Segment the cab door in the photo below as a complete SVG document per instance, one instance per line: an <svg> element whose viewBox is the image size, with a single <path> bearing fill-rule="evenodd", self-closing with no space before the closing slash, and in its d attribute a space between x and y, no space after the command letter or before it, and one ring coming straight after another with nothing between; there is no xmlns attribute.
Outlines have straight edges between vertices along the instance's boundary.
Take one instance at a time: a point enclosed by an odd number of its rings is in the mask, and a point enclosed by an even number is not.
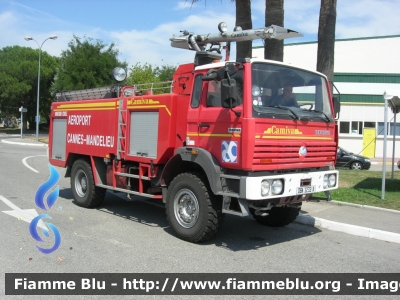
<svg viewBox="0 0 400 300"><path fill-rule="evenodd" d="M206 83L202 81L203 74L197 74L194 80L194 84L192 96L189 108L188 109L187 124L187 128L185 140L186 146L190 146L199 147L199 115L200 107L202 100L206 93L205 89L206 87Z"/></svg>
<svg viewBox="0 0 400 300"><path fill-rule="evenodd" d="M203 88L205 95L202 97L199 109L198 122L198 142L200 147L205 149L211 153L219 162L222 165L229 168L234 168L239 166L239 144L241 133L241 123L233 111L227 108L222 108L221 95L221 82L215 81L208 81Z"/></svg>

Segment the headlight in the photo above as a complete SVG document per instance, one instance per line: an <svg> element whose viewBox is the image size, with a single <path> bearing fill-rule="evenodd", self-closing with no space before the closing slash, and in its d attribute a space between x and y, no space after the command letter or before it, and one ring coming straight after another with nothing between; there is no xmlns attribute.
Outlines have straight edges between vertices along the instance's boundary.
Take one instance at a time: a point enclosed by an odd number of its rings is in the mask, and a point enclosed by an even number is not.
<svg viewBox="0 0 400 300"><path fill-rule="evenodd" d="M365 162L370 162L370 159L365 159Z"/></svg>
<svg viewBox="0 0 400 300"><path fill-rule="evenodd" d="M334 187L336 184L336 176L334 174L330 174L328 179L329 181L329 185L330 187Z"/></svg>
<svg viewBox="0 0 400 300"><path fill-rule="evenodd" d="M276 179L274 180L273 180L271 185L272 191L273 194L277 195L282 193L283 188L283 184L281 180L277 179Z"/></svg>
<svg viewBox="0 0 400 300"><path fill-rule="evenodd" d="M323 182L323 187L326 188L328 187L328 183L329 179L328 180L328 175L326 175L328 174L324 175Z"/></svg>
<svg viewBox="0 0 400 300"><path fill-rule="evenodd" d="M263 180L261 183L261 195L263 196L267 196L269 194L270 188L270 184L267 180Z"/></svg>

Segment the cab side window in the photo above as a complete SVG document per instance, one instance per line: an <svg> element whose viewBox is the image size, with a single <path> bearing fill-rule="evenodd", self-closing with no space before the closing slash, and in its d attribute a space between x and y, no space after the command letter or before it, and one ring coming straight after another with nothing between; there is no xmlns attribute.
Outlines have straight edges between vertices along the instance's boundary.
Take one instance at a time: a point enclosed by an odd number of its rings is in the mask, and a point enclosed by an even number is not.
<svg viewBox="0 0 400 300"><path fill-rule="evenodd" d="M206 105L208 107L220 107L222 106L221 101L221 82L214 81L210 81L208 84L207 98Z"/></svg>
<svg viewBox="0 0 400 300"><path fill-rule="evenodd" d="M208 86L206 104L207 107L222 107L221 90L221 82L219 81L209 81ZM232 75L231 78L235 80L236 84L236 88L237 94L238 100L237 98L238 105L242 105L243 91L243 73L240 69L239 71Z"/></svg>
<svg viewBox="0 0 400 300"><path fill-rule="evenodd" d="M236 87L238 98L238 105L241 105L243 102L243 72L242 70L238 70L233 76L231 76L236 82Z"/></svg>
<svg viewBox="0 0 400 300"><path fill-rule="evenodd" d="M193 92L191 102L191 106L192 108L196 108L199 107L201 98L203 82L202 79L203 75L199 74L201 75L197 75L195 79Z"/></svg>

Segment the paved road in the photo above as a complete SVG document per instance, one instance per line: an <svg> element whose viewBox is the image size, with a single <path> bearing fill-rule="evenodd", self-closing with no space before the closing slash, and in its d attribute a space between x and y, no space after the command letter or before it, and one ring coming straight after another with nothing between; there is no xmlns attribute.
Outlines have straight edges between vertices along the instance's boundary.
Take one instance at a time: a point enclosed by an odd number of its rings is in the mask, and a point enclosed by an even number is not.
<svg viewBox="0 0 400 300"><path fill-rule="evenodd" d="M371 166L369 170L367 171L381 171L382 173L383 167L383 163L382 158L375 158L377 159L372 159ZM386 172L391 172L392 170L392 165L393 167L393 171L397 172L400 171L397 166L397 160L394 161L394 164L392 164L392 160L391 158L387 158L386 163ZM346 169L350 169L348 168L343 168ZM354 171L357 172L357 170Z"/></svg>
<svg viewBox="0 0 400 300"><path fill-rule="evenodd" d="M386 172L392 172L392 165L393 167L393 171L397 172L400 171L397 166L397 162L396 159L393 165L391 159L391 158L387 160L386 165ZM383 164L380 158L379 161L376 161L372 163L370 170L373 171L382 171L383 169Z"/></svg>
<svg viewBox="0 0 400 300"><path fill-rule="evenodd" d="M290 272L303 273L319 272L332 273L370 272L375 273L399 272L400 268L400 244L392 243L294 223L283 228L272 228L260 226L251 217L243 218L227 215L222 229L216 238L204 244L191 244L177 239L168 225L164 208L157 202L153 202L137 197L129 202L117 194L108 192L104 204L98 209L84 209L77 206L72 199L68 178L63 178L64 170L58 169L62 175L59 181L60 192L58 200L48 213L52 217L51 221L60 231L62 239L60 248L52 254L44 255L35 248L39 243L32 238L28 229L28 223L4 213L0 213L0 232L2 239L0 250L1 283L6 272L47 272L73 273L80 272L157 273L161 272L202 273L286 273ZM26 146L0 143L0 195L22 209L36 208L34 198L37 188L49 178L49 172L46 155L47 147ZM0 201L0 211L10 210L9 206ZM4 295L4 284L0 285L0 295ZM51 238L45 241L44 247L53 242ZM77 296L68 298L79 299L84 297Z"/></svg>

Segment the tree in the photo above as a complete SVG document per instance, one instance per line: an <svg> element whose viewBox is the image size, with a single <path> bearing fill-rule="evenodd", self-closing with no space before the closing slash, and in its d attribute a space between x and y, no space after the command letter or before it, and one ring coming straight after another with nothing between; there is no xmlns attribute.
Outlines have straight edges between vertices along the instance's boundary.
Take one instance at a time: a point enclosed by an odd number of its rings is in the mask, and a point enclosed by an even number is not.
<svg viewBox="0 0 400 300"><path fill-rule="evenodd" d="M251 0L235 0L236 10L236 26L240 26L243 30L252 29L251 6ZM252 57L252 41L245 41L241 42L236 42L236 57L241 58Z"/></svg>
<svg viewBox="0 0 400 300"><path fill-rule="evenodd" d="M38 59L39 51L28 47L12 46L8 46L0 50L0 109L4 117L19 116L20 114L18 110L21 106L27 108L27 115L24 119L31 124L35 124L37 94L38 66ZM42 117L47 118L50 111L50 104L52 100L50 89L55 77L57 64L57 59L42 50L41 57L40 92L40 102L39 112ZM24 126L26 129L26 121Z"/></svg>
<svg viewBox="0 0 400 300"><path fill-rule="evenodd" d="M135 63L137 64L129 69L130 76L127 79L127 84L132 85L141 84L140 90L150 89L152 86L151 84L145 85L142 84L149 83L159 83L173 80L172 79L173 74L177 68L169 65L164 65L160 67L156 66L154 67L150 64L145 63L143 66L139 63ZM170 88L170 84L157 84L153 86L156 88L155 92L156 94L169 92Z"/></svg>
<svg viewBox="0 0 400 300"><path fill-rule="evenodd" d="M160 67L157 66L154 70L154 73L156 77L157 77L159 81L170 81L173 79L173 75L176 70L176 67L169 65L163 65Z"/></svg>
<svg viewBox="0 0 400 300"><path fill-rule="evenodd" d="M133 65L129 70L130 75L127 79L127 84L130 85L149 83L155 82L158 81L151 64L146 63L142 66L140 63L136 63L134 67Z"/></svg>
<svg viewBox="0 0 400 300"><path fill-rule="evenodd" d="M112 43L108 46L100 40L93 41L93 39L85 37L83 40L75 35L68 45L69 49L61 52L60 63L55 83L53 88L55 92L60 92L66 90L75 90L93 88L106 86L114 84L111 74L111 71L118 66L126 68L128 63L119 61L117 58L119 52L114 43Z"/></svg>
<svg viewBox="0 0 400 300"><path fill-rule="evenodd" d="M279 26L284 27L284 0L266 0L265 11L265 27L269 27L271 25L275 25ZM283 61L283 51L284 47L283 40L271 39L265 39L264 41L265 45L264 50L264 58L279 61Z"/></svg>
<svg viewBox="0 0 400 300"><path fill-rule="evenodd" d="M336 12L337 0L321 0L320 15L319 19L318 36L317 66L317 71L321 72L327 76L329 80L333 82L334 76L334 54L335 36L336 16Z"/></svg>

